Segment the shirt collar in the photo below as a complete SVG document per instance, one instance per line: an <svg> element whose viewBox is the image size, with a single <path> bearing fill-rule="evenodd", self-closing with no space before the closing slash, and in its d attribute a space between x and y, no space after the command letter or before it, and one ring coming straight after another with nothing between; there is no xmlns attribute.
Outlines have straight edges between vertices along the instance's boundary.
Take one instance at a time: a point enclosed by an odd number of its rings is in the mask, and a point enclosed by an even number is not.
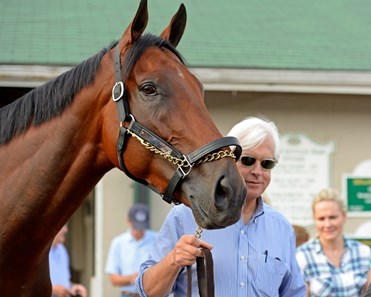
<svg viewBox="0 0 371 297"><path fill-rule="evenodd" d="M321 252L322 251L322 247L321 245L318 237L316 237L313 241L314 249L317 254Z"/></svg>
<svg viewBox="0 0 371 297"><path fill-rule="evenodd" d="M322 251L322 247L320 243L320 241L318 237L318 235L313 241L314 249L316 253L320 253ZM343 236L344 242L344 247L345 249L349 248L349 241L345 238Z"/></svg>
<svg viewBox="0 0 371 297"><path fill-rule="evenodd" d="M134 242L138 243L144 240L146 236L147 232L145 230L143 237L138 240L135 238L134 237L131 233L129 229L129 240L130 242Z"/></svg>
<svg viewBox="0 0 371 297"><path fill-rule="evenodd" d="M257 207L253 215L247 223L247 224L245 224L243 219L242 214L240 219L235 225L236 227L241 228L246 228L248 224L252 223L257 223L257 219L264 214L264 205L263 201L261 197L258 197L257 200Z"/></svg>
<svg viewBox="0 0 371 297"><path fill-rule="evenodd" d="M257 222L258 217L262 216L264 213L264 206L263 201L261 196L260 195L257 199L257 204L258 204L256 209L254 213L252 218L252 222L255 223Z"/></svg>

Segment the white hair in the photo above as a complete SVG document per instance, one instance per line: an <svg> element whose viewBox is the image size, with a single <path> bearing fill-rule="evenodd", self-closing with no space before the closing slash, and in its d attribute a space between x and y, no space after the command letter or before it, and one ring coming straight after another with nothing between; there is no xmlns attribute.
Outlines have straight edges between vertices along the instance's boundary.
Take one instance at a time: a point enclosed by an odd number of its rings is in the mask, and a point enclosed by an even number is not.
<svg viewBox="0 0 371 297"><path fill-rule="evenodd" d="M243 150L252 149L261 144L267 137L271 137L273 141L274 145L274 159L278 162L280 155L280 138L277 126L273 122L266 119L255 117L248 117L235 125L227 135L236 137L239 141L241 145Z"/></svg>

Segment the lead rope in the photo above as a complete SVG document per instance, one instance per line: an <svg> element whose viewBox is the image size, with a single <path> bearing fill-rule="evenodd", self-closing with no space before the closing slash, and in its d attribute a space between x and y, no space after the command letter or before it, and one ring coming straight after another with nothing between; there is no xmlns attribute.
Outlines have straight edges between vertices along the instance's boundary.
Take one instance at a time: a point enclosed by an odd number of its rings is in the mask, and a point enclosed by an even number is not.
<svg viewBox="0 0 371 297"><path fill-rule="evenodd" d="M196 261L197 275L198 282L199 292L200 297L214 297L214 289L213 266L213 261L211 252L207 249L201 248L204 254L204 257L197 257ZM187 266L187 297L191 297L192 293L192 281L191 266ZM203 230L199 225L195 233L195 237L198 239L201 237Z"/></svg>

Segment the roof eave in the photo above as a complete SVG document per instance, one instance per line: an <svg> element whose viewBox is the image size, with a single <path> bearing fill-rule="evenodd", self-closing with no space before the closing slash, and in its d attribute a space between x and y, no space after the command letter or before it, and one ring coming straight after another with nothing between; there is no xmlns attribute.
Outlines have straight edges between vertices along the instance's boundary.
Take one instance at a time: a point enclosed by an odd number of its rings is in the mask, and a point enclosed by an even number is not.
<svg viewBox="0 0 371 297"><path fill-rule="evenodd" d="M225 69L203 68L195 68L191 70L202 82L206 90L229 91L246 91L269 92L311 93L348 94L371 94L371 72L351 71L321 71L299 70L283 70L261 69Z"/></svg>
<svg viewBox="0 0 371 297"><path fill-rule="evenodd" d="M236 91L269 92L310 93L349 94L371 94L371 71L328 71L294 70L254 69L210 68L191 68L190 70L199 78L207 91ZM0 65L0 87L36 87L72 68L64 66L22 65Z"/></svg>

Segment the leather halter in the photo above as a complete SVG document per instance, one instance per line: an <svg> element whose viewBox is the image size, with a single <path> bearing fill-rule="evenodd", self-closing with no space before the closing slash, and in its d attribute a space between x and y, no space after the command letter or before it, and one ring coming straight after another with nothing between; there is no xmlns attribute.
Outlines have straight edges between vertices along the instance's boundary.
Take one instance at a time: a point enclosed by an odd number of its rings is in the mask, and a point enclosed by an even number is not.
<svg viewBox="0 0 371 297"><path fill-rule="evenodd" d="M233 153L221 155L219 158L227 156L232 157L238 160L241 154L242 149L238 141L235 137L226 137L212 141L193 152L187 155L181 153L169 143L162 139L150 130L136 121L134 117L130 112L127 93L124 86L125 81L122 80L120 56L120 50L118 44L114 50L114 62L115 84L112 90L112 99L116 102L120 124L119 134L116 146L120 168L132 179L149 187L156 192L161 195L164 200L169 203L173 202L176 204L180 203L172 197L176 187L183 178L189 174L193 166L203 162L215 160L215 158L210 158L210 154L223 147L232 146L236 147ZM174 159L181 162L175 163L178 167L170 180L164 194L160 193L157 189L149 185L145 180L139 179L132 175L127 169L124 163L123 157L123 153L125 149L126 137L129 135L133 136L142 142L145 146L149 146L152 151L154 150L167 159ZM131 122L127 128L124 126L124 122Z"/></svg>

